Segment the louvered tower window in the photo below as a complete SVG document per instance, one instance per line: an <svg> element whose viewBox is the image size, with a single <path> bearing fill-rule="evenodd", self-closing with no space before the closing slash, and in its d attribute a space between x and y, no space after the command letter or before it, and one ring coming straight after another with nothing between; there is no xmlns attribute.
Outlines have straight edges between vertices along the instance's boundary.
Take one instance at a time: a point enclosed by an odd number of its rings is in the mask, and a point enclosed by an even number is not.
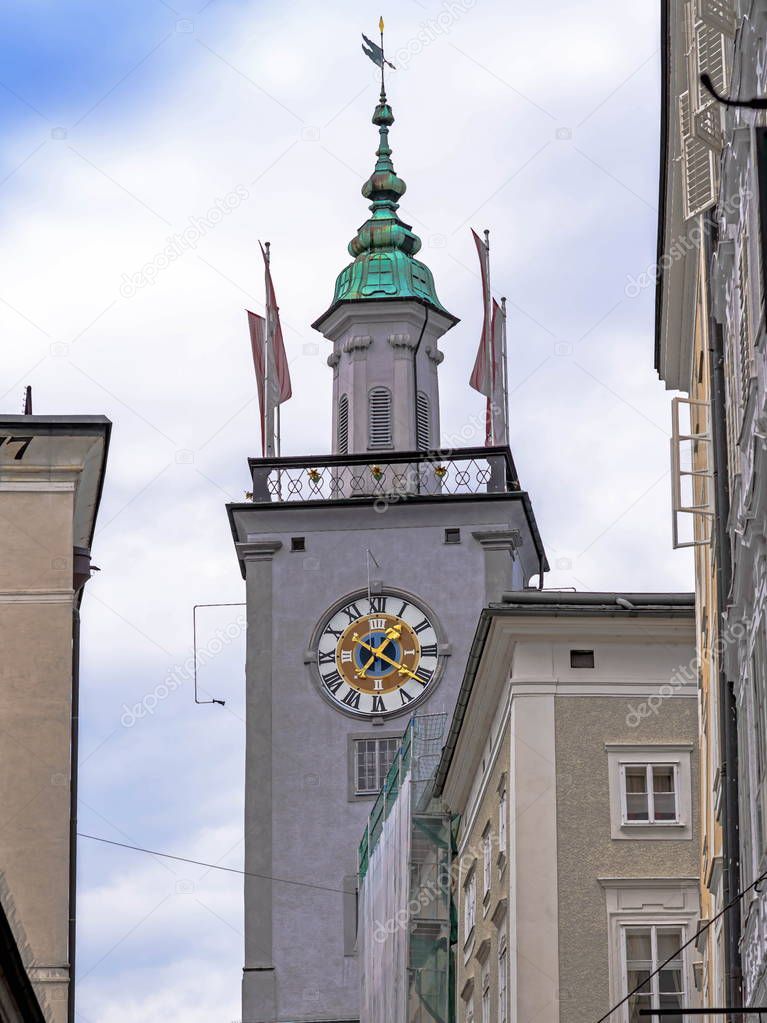
<svg viewBox="0 0 767 1023"><path fill-rule="evenodd" d="M418 450L429 450L431 445L431 434L430 405L428 396L423 392L418 392L416 404L416 446Z"/></svg>
<svg viewBox="0 0 767 1023"><path fill-rule="evenodd" d="M338 408L337 433L337 453L344 455L348 454L348 396L345 394L340 397Z"/></svg>
<svg viewBox="0 0 767 1023"><path fill-rule="evenodd" d="M371 449L391 447L392 443L392 398L391 393L386 387L373 387L369 393L368 426L368 447Z"/></svg>

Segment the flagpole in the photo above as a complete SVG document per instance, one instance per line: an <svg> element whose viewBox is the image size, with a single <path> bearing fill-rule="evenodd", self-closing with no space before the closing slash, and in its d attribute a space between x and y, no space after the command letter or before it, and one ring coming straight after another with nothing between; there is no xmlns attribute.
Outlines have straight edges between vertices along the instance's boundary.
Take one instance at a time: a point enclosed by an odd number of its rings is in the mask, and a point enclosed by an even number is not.
<svg viewBox="0 0 767 1023"><path fill-rule="evenodd" d="M504 444L509 445L509 413L508 390L508 372L507 349L507 324L506 297L502 297L501 301L502 317L502 362L503 408Z"/></svg>
<svg viewBox="0 0 767 1023"><path fill-rule="evenodd" d="M384 102L385 98L385 82L384 71L385 67L384 44L384 21L382 15L379 19L379 25L381 45L381 102Z"/></svg>
<svg viewBox="0 0 767 1023"><path fill-rule="evenodd" d="M265 336L264 359L264 425L265 453L267 457L272 457L274 453L273 448L273 413L270 400L271 337L272 327L270 315L270 307L268 291L268 278L270 263L270 241L265 241L264 246L265 276Z"/></svg>
<svg viewBox="0 0 767 1023"><path fill-rule="evenodd" d="M492 309L490 275L490 258L489 229L484 229L486 257L486 277L484 298L486 331L484 340L487 364L490 368L491 385L494 378L494 364L492 348ZM490 427L490 437L491 445L495 444L494 411L492 407L493 400L491 397L488 401L488 412ZM491 387L491 394L494 389Z"/></svg>

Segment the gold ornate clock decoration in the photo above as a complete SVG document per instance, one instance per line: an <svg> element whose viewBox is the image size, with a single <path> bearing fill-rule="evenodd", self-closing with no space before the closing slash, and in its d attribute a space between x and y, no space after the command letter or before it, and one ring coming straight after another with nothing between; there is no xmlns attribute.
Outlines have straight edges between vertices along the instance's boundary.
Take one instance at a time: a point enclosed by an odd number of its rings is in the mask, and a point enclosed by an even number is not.
<svg viewBox="0 0 767 1023"><path fill-rule="evenodd" d="M344 710L361 715L385 715L402 711L421 699L436 679L439 660L437 632L429 615L415 600L390 593L355 598L328 615L321 628L317 654L317 663L324 693Z"/></svg>

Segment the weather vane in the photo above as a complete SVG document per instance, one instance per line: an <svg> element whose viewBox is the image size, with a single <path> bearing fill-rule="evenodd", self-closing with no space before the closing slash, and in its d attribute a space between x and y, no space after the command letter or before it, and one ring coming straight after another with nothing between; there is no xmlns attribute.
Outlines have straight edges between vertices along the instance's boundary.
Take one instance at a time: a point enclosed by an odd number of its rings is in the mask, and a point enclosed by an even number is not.
<svg viewBox="0 0 767 1023"><path fill-rule="evenodd" d="M384 20L382 15L379 20L380 42L380 46L367 37L363 32L362 36L363 40L362 49L365 54L381 69L381 89L382 97L385 97L384 72L385 65L393 70L397 70L395 66L385 58L384 49Z"/></svg>

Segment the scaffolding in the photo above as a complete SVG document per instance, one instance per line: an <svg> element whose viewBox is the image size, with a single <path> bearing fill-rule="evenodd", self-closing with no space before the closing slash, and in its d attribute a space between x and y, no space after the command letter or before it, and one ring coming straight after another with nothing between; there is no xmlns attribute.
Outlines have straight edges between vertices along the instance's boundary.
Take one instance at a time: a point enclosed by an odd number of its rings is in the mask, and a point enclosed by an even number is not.
<svg viewBox="0 0 767 1023"><path fill-rule="evenodd" d="M359 902L358 931L362 978L361 1023L450 1023L454 1020L452 947L455 941L455 919L451 895L452 860L454 849L453 818L432 794L434 775L439 762L447 718L445 714L416 716L412 719L371 812L359 849Z"/></svg>

